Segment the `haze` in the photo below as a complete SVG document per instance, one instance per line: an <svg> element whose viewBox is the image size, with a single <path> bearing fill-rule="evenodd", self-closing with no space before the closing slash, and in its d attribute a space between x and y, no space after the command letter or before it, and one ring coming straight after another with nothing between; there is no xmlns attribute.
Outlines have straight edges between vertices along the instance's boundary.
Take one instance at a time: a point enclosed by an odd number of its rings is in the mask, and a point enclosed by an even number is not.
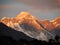
<svg viewBox="0 0 60 45"><path fill-rule="evenodd" d="M0 18L5 17L14 17L19 13L23 11L28 12L37 17L44 20L45 19L49 19L50 20L55 18L59 16L60 16L60 0L32 0L34 1L30 0L0 0Z"/></svg>

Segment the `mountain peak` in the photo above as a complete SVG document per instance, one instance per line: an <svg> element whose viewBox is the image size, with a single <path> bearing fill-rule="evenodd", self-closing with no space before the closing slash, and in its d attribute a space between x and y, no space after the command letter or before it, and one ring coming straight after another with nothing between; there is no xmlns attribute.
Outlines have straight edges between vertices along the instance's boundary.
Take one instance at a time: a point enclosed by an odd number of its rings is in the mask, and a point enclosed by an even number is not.
<svg viewBox="0 0 60 45"><path fill-rule="evenodd" d="M7 24L7 23L9 20L9 18L5 17L4 16L1 20L2 23Z"/></svg>
<svg viewBox="0 0 60 45"><path fill-rule="evenodd" d="M26 12L23 12L19 13L16 17L16 19L27 18L33 17L32 16L30 13Z"/></svg>
<svg viewBox="0 0 60 45"><path fill-rule="evenodd" d="M23 23L33 26L38 29L41 30L41 29L40 25L36 22L36 18L29 13L27 12L23 12L19 13L16 17L17 21L18 19L20 24L21 22L23 25Z"/></svg>
<svg viewBox="0 0 60 45"><path fill-rule="evenodd" d="M48 30L53 30L55 28L53 24L48 20L43 20L42 23L44 27Z"/></svg>
<svg viewBox="0 0 60 45"><path fill-rule="evenodd" d="M60 28L60 16L58 17L54 20L51 21L55 27L56 28Z"/></svg>

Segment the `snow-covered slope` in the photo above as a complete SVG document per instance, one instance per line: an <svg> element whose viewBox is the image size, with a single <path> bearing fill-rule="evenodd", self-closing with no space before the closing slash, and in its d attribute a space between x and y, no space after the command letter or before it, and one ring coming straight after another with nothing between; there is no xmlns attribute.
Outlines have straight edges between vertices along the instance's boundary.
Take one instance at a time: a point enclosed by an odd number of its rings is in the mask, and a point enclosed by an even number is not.
<svg viewBox="0 0 60 45"><path fill-rule="evenodd" d="M54 32L54 29L58 28L59 27L60 28L60 23L56 23L56 25L55 25L55 22L60 22L60 20L57 21L54 21L52 20L52 21L45 20L43 21L31 15L32 15L26 12L22 12L15 17L13 18L6 18L5 16L4 18L1 19L1 22L8 26L8 27L10 27L14 29L17 31L21 32L32 38L38 39L37 40L45 40L45 41L48 41L49 39L51 39L51 38L54 39L55 36L57 34L53 33ZM58 25L56 26L56 25ZM57 26L59 26L57 27ZM58 19L59 19L59 18Z"/></svg>

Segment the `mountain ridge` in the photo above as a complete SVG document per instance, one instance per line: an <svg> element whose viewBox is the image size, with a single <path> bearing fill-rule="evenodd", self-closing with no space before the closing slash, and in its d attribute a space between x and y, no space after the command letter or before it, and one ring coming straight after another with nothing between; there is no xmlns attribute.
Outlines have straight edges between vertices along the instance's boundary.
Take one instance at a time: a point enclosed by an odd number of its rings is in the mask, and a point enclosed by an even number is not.
<svg viewBox="0 0 60 45"><path fill-rule="evenodd" d="M60 29L60 16L55 19L50 21L48 20L43 20L43 21L31 15L30 13L26 12L22 12L20 13L15 17L10 18L4 17L2 18L0 22L1 22L8 26L12 26L16 23L22 24L23 23L27 23L29 25L36 26L34 27L38 29L41 30L41 27L37 22L37 21L41 23L46 29L50 30L52 30L57 27L58 28L59 27ZM49 28L50 29L48 29L48 28ZM40 28L40 29L39 29L39 28Z"/></svg>
<svg viewBox="0 0 60 45"><path fill-rule="evenodd" d="M8 26L9 27L10 27L18 31L22 32L30 37L40 40L45 40L46 41L51 38L54 38L55 36L56 35L52 32L50 31L53 31L57 29L59 28L60 31L60 22L59 24L60 20L59 21L60 17L58 17L53 21L54 20L48 21L50 20L45 20L43 21L31 15L30 13L26 12L22 12L20 13L15 17L13 18L7 18L5 17L1 19L1 22ZM55 23L56 23L56 24L55 25ZM57 26L56 27L56 25L57 25ZM59 30L57 30L57 31L58 31Z"/></svg>

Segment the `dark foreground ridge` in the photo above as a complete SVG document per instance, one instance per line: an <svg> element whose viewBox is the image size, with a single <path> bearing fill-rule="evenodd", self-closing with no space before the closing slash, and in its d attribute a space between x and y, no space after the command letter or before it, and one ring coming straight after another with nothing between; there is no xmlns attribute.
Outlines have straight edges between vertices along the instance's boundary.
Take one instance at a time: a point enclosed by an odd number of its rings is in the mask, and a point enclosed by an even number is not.
<svg viewBox="0 0 60 45"><path fill-rule="evenodd" d="M2 23L0 23L0 45L59 45L60 43L60 37L59 36L55 36L55 39L53 40L54 39L50 39L48 42L44 41L31 38L23 33L13 29L7 26Z"/></svg>
<svg viewBox="0 0 60 45"><path fill-rule="evenodd" d="M7 26L2 23L0 23L0 36L8 36L14 38L15 40L19 40L20 38L25 39L29 41L29 40L33 40L33 38L28 37L28 36L21 32L13 29Z"/></svg>

